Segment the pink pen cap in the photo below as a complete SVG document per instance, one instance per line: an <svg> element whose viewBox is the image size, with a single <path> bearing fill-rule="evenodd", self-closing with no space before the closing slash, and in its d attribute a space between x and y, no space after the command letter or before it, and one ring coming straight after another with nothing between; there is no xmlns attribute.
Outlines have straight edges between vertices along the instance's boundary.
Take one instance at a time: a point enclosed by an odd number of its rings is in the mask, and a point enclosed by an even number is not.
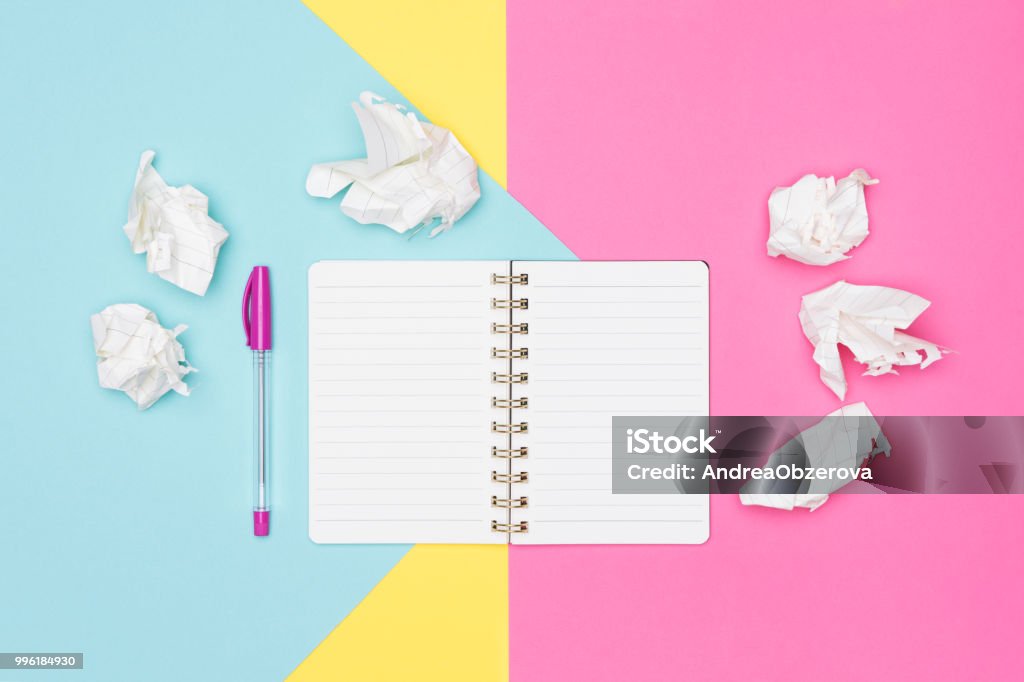
<svg viewBox="0 0 1024 682"><path fill-rule="evenodd" d="M248 279L243 297L242 310L243 325L247 344L253 351L272 350L272 330L271 297L269 270L267 266L255 266Z"/></svg>

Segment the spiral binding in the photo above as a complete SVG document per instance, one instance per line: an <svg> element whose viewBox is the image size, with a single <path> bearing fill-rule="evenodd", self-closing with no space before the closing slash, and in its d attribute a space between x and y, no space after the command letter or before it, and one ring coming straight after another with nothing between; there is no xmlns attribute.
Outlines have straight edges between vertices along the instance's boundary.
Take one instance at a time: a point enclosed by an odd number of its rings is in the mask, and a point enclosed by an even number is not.
<svg viewBox="0 0 1024 682"><path fill-rule="evenodd" d="M528 421L513 419L513 410L527 409L529 405L528 397L514 395L513 384L524 385L528 383L529 377L526 371L514 372L513 361L529 359L529 349L513 343L513 335L527 336L530 330L527 322L514 322L515 310L529 310L529 299L524 297L513 297L514 287L528 285L528 274L491 274L491 285L507 286L507 296L496 296L491 299L491 310L507 311L507 321L491 323L491 333L497 335L507 335L508 347L500 349L497 344L491 348L491 359L506 361L504 370L491 372L491 383L507 385L507 391L505 396L492 396L491 408L507 411L507 418L491 421L491 433L507 435L505 447L491 446L491 458L506 461L505 471L491 470L491 483L506 485L505 495L491 495L491 508L506 510L506 519L491 521L491 531L508 534L529 532L527 521L513 522L512 513L514 509L526 509L529 505L529 498L525 495L514 495L512 485L529 483L529 473L525 471L513 471L513 461L527 458L529 449L525 446L514 447L513 440L515 436L528 433Z"/></svg>
<svg viewBox="0 0 1024 682"><path fill-rule="evenodd" d="M528 274L512 275L504 275L492 273L491 278L491 284L494 285L502 284L519 285L528 285Z"/></svg>
<svg viewBox="0 0 1024 682"><path fill-rule="evenodd" d="M524 359L528 358L528 348L502 349L492 347L491 352L491 359Z"/></svg>
<svg viewBox="0 0 1024 682"><path fill-rule="evenodd" d="M505 424L491 421L491 432L496 433L519 434L528 433L528 422L511 423Z"/></svg>
<svg viewBox="0 0 1024 682"><path fill-rule="evenodd" d="M494 408L509 409L524 409L528 408L528 397L510 398L504 398L492 397L491 402L491 406Z"/></svg>
<svg viewBox="0 0 1024 682"><path fill-rule="evenodd" d="M528 449L525 445L518 448L499 448L495 446L492 446L492 458L511 459L523 459L528 457Z"/></svg>
<svg viewBox="0 0 1024 682"><path fill-rule="evenodd" d="M496 323L492 323L491 328L492 334L517 334L528 335L528 323L508 324Z"/></svg>
<svg viewBox="0 0 1024 682"><path fill-rule="evenodd" d="M528 309L529 305L529 300L525 298L519 299L505 299L491 298L491 309Z"/></svg>
<svg viewBox="0 0 1024 682"><path fill-rule="evenodd" d="M525 483L529 482L529 476L528 472L522 472L508 473L493 471L492 469L491 476L491 481L498 483Z"/></svg>
<svg viewBox="0 0 1024 682"><path fill-rule="evenodd" d="M528 522L524 521L515 523L501 523L491 520L491 530L496 532L507 533L524 533L528 532Z"/></svg>
<svg viewBox="0 0 1024 682"><path fill-rule="evenodd" d="M517 384L523 384L528 383L528 373L502 374L504 373L491 372L491 379L492 383Z"/></svg>
<svg viewBox="0 0 1024 682"><path fill-rule="evenodd" d="M528 497L524 496L516 498L499 498L496 496L491 496L491 507L494 508L519 509L528 507Z"/></svg>

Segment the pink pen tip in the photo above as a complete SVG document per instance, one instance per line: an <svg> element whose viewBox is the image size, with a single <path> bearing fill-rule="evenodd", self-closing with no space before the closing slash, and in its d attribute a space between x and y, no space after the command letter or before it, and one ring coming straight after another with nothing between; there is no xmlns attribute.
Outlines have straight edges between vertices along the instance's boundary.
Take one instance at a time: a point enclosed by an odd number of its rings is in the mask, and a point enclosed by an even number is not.
<svg viewBox="0 0 1024 682"><path fill-rule="evenodd" d="M269 536L269 527L270 511L254 511L253 514L254 532L254 536L260 537Z"/></svg>

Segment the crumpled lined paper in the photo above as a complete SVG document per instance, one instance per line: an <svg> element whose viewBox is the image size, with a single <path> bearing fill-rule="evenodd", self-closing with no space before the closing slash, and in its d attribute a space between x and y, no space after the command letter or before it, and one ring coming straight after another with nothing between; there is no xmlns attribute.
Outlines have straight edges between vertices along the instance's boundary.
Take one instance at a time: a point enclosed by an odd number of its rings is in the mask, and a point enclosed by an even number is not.
<svg viewBox="0 0 1024 682"><path fill-rule="evenodd" d="M400 233L441 221L430 233L430 237L447 230L473 206L480 197L476 163L448 129L417 120L415 115L371 92L362 92L359 103L352 103L366 142L367 158L314 165L307 176L306 189L311 196L329 198L350 187L341 203L341 211L361 224L382 224Z"/></svg>
<svg viewBox="0 0 1024 682"><path fill-rule="evenodd" d="M852 351L857 361L867 366L866 375L897 374L892 366L919 365L924 369L950 350L902 332L931 304L927 300L905 291L881 286L860 286L839 281L832 285L803 297L799 317L805 335L815 348L813 358L820 367L820 378L840 399L844 399L847 387L838 346L845 345Z"/></svg>
<svg viewBox="0 0 1024 682"><path fill-rule="evenodd" d="M91 321L100 387L124 391L142 410L149 407L171 389L184 396L189 395L189 388L182 380L184 376L197 370L187 364L183 347L175 338L187 329L187 325L180 325L171 330L162 327L154 313L137 304L115 304L91 316Z"/></svg>
<svg viewBox="0 0 1024 682"><path fill-rule="evenodd" d="M130 202L128 220L123 229L131 242L134 254L147 253L147 270L184 289L201 296L205 294L212 278L221 246L229 236L225 228L208 216L208 197L190 185L179 187L169 186L151 165L156 153L148 149L141 157Z"/></svg>
<svg viewBox="0 0 1024 682"><path fill-rule="evenodd" d="M782 255L805 264L824 266L849 258L846 253L862 243L868 235L868 217L864 194L864 186L879 183L862 169L857 169L837 183L833 177L820 178L812 174L805 175L791 187L777 187L769 197L770 234L767 244L768 255L775 257Z"/></svg>
<svg viewBox="0 0 1024 682"><path fill-rule="evenodd" d="M777 450L769 458L764 469L774 469L782 465L805 468L823 468L831 470L860 468L864 462L881 453L890 456L891 446L864 402L843 407L829 414L818 423L802 432ZM795 479L790 478L754 479L747 482L740 491L741 504L763 506L791 510L797 506L814 510L826 502L830 494L849 484L851 480L834 478Z"/></svg>

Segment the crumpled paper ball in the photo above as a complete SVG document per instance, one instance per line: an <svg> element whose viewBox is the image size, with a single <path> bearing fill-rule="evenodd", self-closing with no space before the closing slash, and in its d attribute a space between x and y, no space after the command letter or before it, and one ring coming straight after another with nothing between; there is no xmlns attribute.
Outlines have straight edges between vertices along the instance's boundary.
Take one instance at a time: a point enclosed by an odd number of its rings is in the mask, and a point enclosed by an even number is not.
<svg viewBox="0 0 1024 682"><path fill-rule="evenodd" d="M222 225L210 217L208 197L191 185L176 187L167 184L152 165L155 153L148 149L141 157L130 202L128 220L123 229L136 254L146 253L147 272L153 273L183 289L200 296L205 295L213 276L220 248L230 235Z"/></svg>
<svg viewBox="0 0 1024 682"><path fill-rule="evenodd" d="M415 115L371 92L362 92L358 103L352 103L365 139L367 158L318 164L314 165L307 176L306 189L310 196L329 198L348 188L340 206L342 213L362 224L382 224L401 234L439 222L430 232L431 237L451 228L480 198L477 164L452 133L445 128L417 120Z"/></svg>
<svg viewBox="0 0 1024 682"><path fill-rule="evenodd" d="M858 363L866 365L865 375L898 374L894 367L917 365L923 369L940 359L949 349L903 332L931 305L928 300L905 291L888 287L853 285L841 280L830 286L803 296L799 316L803 332L814 348L813 358L820 368L820 379L841 399L845 399L847 384L838 345L849 347Z"/></svg>
<svg viewBox="0 0 1024 682"><path fill-rule="evenodd" d="M171 330L162 327L153 312L137 304L114 304L91 316L91 322L100 387L123 391L135 402L140 410L147 409L171 389L184 396L189 395L189 389L182 379L186 375L197 370L187 363L184 349L176 337L187 329L187 325L180 325Z"/></svg>
<svg viewBox="0 0 1024 682"><path fill-rule="evenodd" d="M863 242L868 235L868 217L864 194L864 186L879 183L863 169L857 169L837 183L833 177L821 178L813 174L805 175L791 187L776 187L769 197L770 234L767 243L768 255L774 257L781 255L808 265L826 266L849 258L848 252Z"/></svg>

